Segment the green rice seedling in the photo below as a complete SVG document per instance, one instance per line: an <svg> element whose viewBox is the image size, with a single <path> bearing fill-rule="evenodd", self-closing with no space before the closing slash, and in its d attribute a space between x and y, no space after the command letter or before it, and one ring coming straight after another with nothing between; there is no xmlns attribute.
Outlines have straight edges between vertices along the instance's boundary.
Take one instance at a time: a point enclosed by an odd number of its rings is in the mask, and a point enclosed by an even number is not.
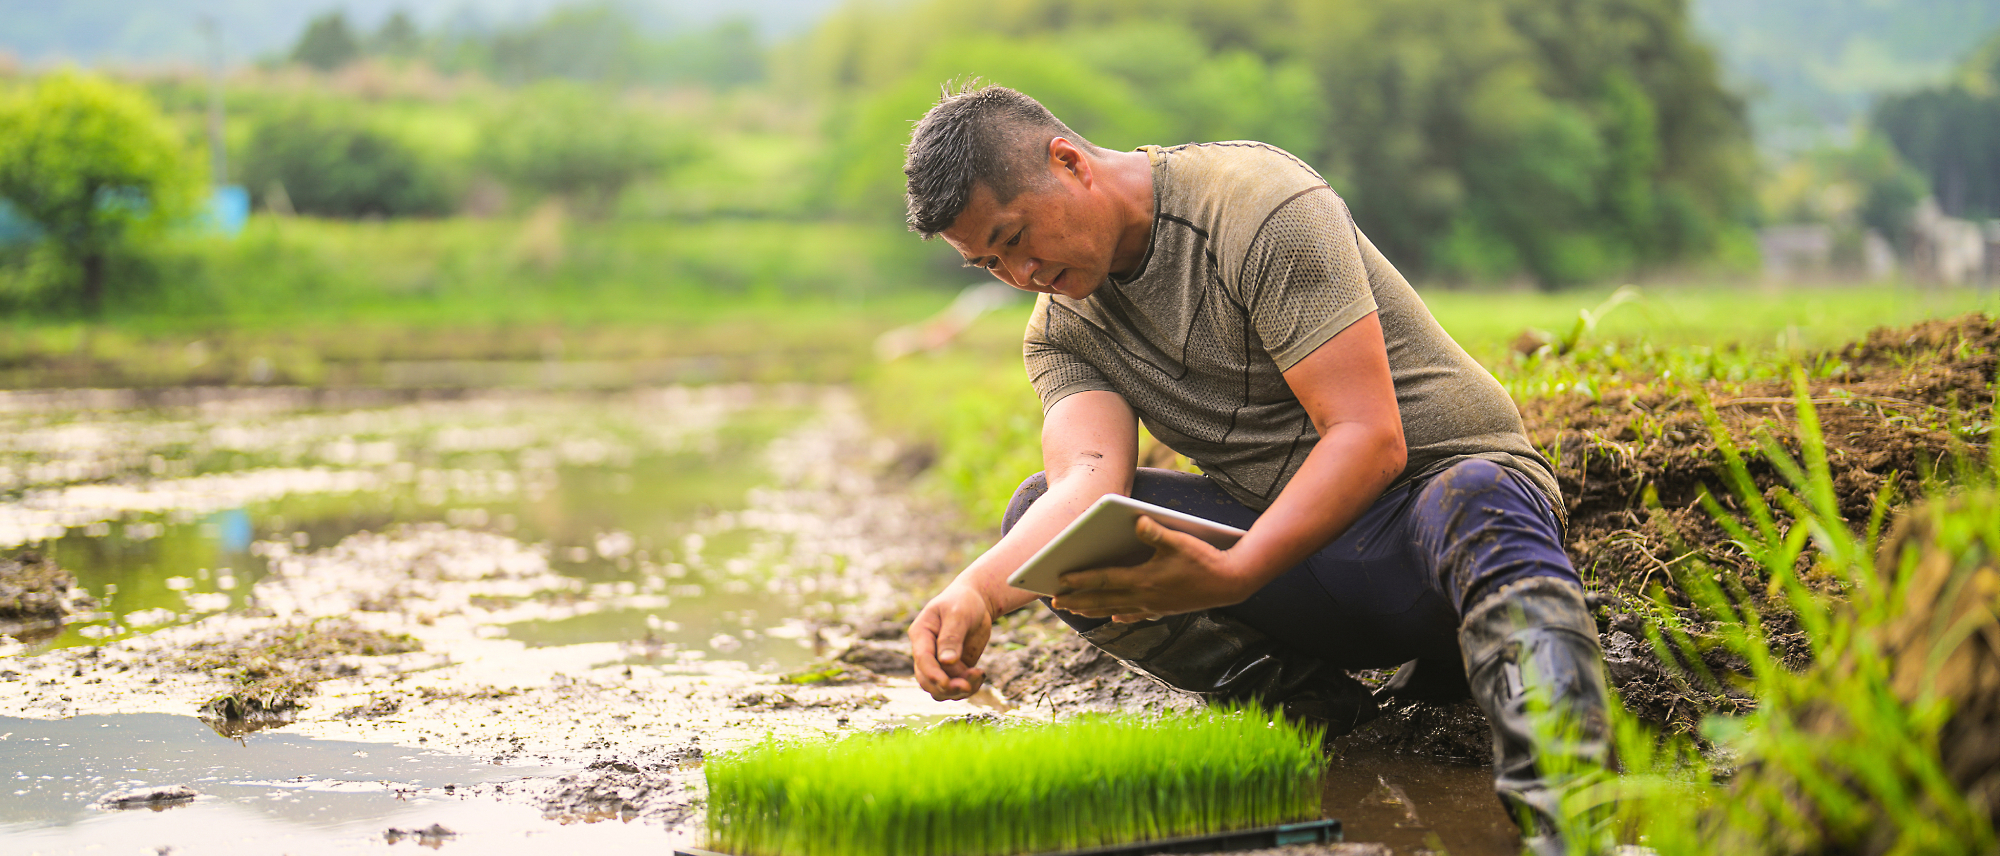
<svg viewBox="0 0 2000 856"><path fill-rule="evenodd" d="M1318 817L1322 760L1319 733L1254 708L1163 717L1090 716L1055 723L997 728L958 726L857 735L840 740L789 742L772 739L706 761L708 848L738 856L971 856L1048 852L1243 829Z"/></svg>

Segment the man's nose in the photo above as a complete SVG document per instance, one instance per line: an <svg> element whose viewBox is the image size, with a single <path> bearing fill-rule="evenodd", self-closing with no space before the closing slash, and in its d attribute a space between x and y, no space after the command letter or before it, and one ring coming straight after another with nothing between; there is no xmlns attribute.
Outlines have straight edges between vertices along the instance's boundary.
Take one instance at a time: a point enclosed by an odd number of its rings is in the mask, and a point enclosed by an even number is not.
<svg viewBox="0 0 2000 856"><path fill-rule="evenodd" d="M1032 286L1034 273L1043 265L1038 258L1027 257L1012 265L1017 284L1026 287Z"/></svg>

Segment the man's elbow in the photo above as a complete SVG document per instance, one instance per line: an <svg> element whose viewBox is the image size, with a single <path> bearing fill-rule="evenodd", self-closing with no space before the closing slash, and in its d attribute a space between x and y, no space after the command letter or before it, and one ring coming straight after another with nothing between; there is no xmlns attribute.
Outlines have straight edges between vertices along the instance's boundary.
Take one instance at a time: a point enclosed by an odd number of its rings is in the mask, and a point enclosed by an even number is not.
<svg viewBox="0 0 2000 856"><path fill-rule="evenodd" d="M1379 432L1378 458L1382 463L1382 470L1388 480L1392 481L1403 472L1407 464L1408 452L1406 441L1399 425Z"/></svg>

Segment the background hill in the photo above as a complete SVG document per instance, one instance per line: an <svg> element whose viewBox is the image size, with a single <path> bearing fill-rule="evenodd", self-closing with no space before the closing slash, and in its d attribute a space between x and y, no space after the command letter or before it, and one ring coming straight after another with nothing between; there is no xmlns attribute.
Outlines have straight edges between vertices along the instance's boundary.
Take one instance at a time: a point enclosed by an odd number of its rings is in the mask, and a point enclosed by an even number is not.
<svg viewBox="0 0 2000 856"><path fill-rule="evenodd" d="M269 0L66 0L56 5L45 0L0 0L0 50L30 64L67 59L87 63L203 61L207 49L197 21L208 14L221 23L232 62L287 52L311 18L334 9L344 10L353 24L371 31L396 10L406 11L420 26L476 30L528 21L566 3L562 0L343 0L339 2L280 3ZM836 0L731 0L725 4L694 0L622 0L614 3L661 32L708 25L727 17L749 18L766 37L789 35L809 28Z"/></svg>
<svg viewBox="0 0 2000 856"><path fill-rule="evenodd" d="M1985 0L1693 0L1690 11L1698 28L1713 40L1735 87L1749 97L1754 125L1764 148L1791 149L1806 147L1828 131L1843 132L1867 110L1876 94L1939 85L1977 44L2000 28L2000 3Z"/></svg>

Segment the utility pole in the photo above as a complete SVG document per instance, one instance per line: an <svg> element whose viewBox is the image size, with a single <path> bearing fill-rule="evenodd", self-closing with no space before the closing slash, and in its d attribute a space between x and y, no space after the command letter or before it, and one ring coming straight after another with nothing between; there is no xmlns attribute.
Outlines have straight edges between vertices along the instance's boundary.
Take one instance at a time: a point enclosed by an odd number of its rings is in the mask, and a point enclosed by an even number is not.
<svg viewBox="0 0 2000 856"><path fill-rule="evenodd" d="M223 101L224 55L219 27L213 16L204 14L200 18L200 24L209 44L211 61L208 130L212 159L211 185L220 186L228 183L226 146L224 140L224 110Z"/></svg>

